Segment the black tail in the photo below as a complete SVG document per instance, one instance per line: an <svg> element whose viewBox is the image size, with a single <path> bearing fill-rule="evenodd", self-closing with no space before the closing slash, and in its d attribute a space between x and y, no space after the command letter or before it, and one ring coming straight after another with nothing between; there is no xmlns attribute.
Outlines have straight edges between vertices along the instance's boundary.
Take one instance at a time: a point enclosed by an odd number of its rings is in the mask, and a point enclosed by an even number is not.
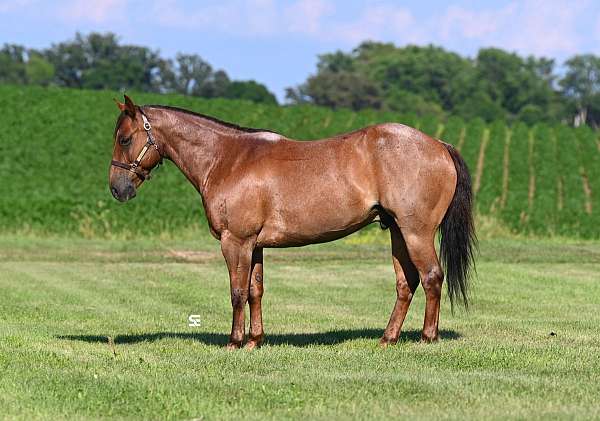
<svg viewBox="0 0 600 421"><path fill-rule="evenodd" d="M448 288L448 294L452 307L459 296L467 309L469 298L468 294L471 271L474 267L474 253L477 248L477 243L472 212L473 202L471 179L466 163L455 148L449 144L445 144L453 160L457 174L457 183L454 196L440 226L441 239L440 254L446 276Z"/></svg>

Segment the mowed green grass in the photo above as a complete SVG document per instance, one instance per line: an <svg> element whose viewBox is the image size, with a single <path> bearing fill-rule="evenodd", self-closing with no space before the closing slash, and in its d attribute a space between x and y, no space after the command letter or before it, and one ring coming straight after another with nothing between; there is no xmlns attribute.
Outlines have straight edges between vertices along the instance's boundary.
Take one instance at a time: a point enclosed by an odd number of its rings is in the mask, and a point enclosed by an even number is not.
<svg viewBox="0 0 600 421"><path fill-rule="evenodd" d="M265 251L264 316L268 343L255 352L224 350L231 322L227 273L215 240L162 241L155 239L125 241L0 237L0 416L9 419L224 419L241 417L251 419L381 419L390 417L439 418L600 418L600 247L599 243L549 240L504 240L482 241L471 311L457 310L452 316L448 301L444 300L440 323L442 340L435 345L418 342L425 302L421 288L413 301L398 345L382 350L377 345L395 300L394 277L384 232L331 244L298 249ZM187 327L189 314L201 315L201 327ZM115 348L108 346L108 336L114 338ZM366 245L363 238L376 238Z"/></svg>

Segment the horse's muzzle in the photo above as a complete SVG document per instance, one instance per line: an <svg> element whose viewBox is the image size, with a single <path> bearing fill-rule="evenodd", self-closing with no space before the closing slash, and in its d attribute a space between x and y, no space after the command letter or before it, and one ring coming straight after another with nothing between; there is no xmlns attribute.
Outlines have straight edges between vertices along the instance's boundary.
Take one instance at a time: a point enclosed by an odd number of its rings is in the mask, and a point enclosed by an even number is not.
<svg viewBox="0 0 600 421"><path fill-rule="evenodd" d="M123 177L116 180L110 187L111 192L114 198L121 202L125 202L135 197L136 195L136 190L135 186L132 181L127 178Z"/></svg>

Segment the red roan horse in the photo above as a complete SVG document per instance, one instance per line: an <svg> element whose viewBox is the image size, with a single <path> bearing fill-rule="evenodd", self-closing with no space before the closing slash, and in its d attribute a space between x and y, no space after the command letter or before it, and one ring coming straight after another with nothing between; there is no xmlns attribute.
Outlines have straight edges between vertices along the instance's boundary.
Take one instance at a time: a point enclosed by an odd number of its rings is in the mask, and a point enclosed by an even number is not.
<svg viewBox="0 0 600 421"><path fill-rule="evenodd" d="M125 104L117 103L121 111L114 134L115 144L109 179L112 195L122 203L134 197L137 189L155 166L164 158L171 160L200 193L212 235L221 242L221 249L229 270L233 322L228 348L239 348L243 343L245 332L244 308L248 301L250 308L250 333L246 348L259 347L264 338L261 304L263 292L263 248L300 246L334 240L349 235L377 219L390 230L393 264L396 275L397 300L380 343L384 346L397 342L402 324L417 286L421 282L425 292L426 302L422 341L437 341L441 293L444 276L434 245L436 231L440 228L441 236L440 254L445 268L449 296L452 303L460 296L466 306L468 283L475 244L470 176L462 158L452 146L430 137L415 129L399 124L380 124L319 141L294 141L271 131L245 128L185 110L163 106L137 106L125 95Z"/></svg>

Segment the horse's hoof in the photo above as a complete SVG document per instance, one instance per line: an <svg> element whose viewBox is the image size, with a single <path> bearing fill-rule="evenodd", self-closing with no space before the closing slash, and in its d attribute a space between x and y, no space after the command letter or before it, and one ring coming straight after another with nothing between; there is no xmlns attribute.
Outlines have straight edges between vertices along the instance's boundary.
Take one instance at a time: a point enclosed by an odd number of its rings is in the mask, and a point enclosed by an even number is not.
<svg viewBox="0 0 600 421"><path fill-rule="evenodd" d="M426 343L434 343L438 342L438 337L437 335L433 336L430 336L422 334L421 338L421 342Z"/></svg>
<svg viewBox="0 0 600 421"><path fill-rule="evenodd" d="M262 343L262 340L258 341L259 340L254 340L250 339L246 344L244 348L250 351L261 347Z"/></svg>
<svg viewBox="0 0 600 421"><path fill-rule="evenodd" d="M241 348L241 343L230 342L226 345L226 349L229 350L235 350Z"/></svg>
<svg viewBox="0 0 600 421"><path fill-rule="evenodd" d="M382 337L379 342L379 346L384 349L388 347L388 346L395 345L397 341L384 337Z"/></svg>

